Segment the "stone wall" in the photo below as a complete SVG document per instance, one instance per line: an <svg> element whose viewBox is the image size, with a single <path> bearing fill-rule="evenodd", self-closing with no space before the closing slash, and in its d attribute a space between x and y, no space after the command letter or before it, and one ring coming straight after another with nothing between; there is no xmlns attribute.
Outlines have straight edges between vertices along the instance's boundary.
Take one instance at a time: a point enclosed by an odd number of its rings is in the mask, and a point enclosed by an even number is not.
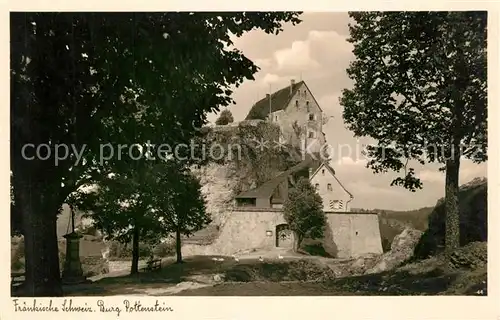
<svg viewBox="0 0 500 320"><path fill-rule="evenodd" d="M182 248L183 255L229 255L247 252L254 250L271 250L276 248L276 226L286 223L281 209L270 209L246 208L232 211L218 238L210 245L190 244L185 244ZM360 256L370 253L382 254L382 246L377 214L363 213L340 212L327 214L327 221L328 225L323 242L324 249L334 257L345 258Z"/></svg>
<svg viewBox="0 0 500 320"><path fill-rule="evenodd" d="M342 258L347 258L365 255L369 253L382 254L382 248L380 232L377 214L373 213L339 212L334 213L327 213L327 220L328 228L325 233L325 238L323 242L323 246L328 253L335 257Z"/></svg>
<svg viewBox="0 0 500 320"><path fill-rule="evenodd" d="M257 249L274 249L276 244L276 226L282 224L286 223L283 217L281 209L277 209L267 208L263 209L255 208L244 208L244 209L232 211L219 236L212 244L208 245L185 244L182 248L183 255L228 255L240 253ZM271 230L271 234L266 233Z"/></svg>

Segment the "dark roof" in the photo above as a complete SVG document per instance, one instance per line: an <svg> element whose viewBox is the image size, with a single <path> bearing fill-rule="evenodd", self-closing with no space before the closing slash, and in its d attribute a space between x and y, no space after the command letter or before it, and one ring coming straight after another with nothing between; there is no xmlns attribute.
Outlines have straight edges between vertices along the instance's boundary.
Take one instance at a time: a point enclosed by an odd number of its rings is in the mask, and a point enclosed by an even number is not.
<svg viewBox="0 0 500 320"><path fill-rule="evenodd" d="M285 171L280 174L274 178L267 181L258 187L241 193L235 198L267 198L271 197L274 191L278 186L282 182L286 180L290 175L298 172L304 169L309 168L313 168L317 165L315 160L308 156L305 160Z"/></svg>
<svg viewBox="0 0 500 320"><path fill-rule="evenodd" d="M296 92L298 88L305 81L301 81L296 83L292 87L292 93L290 96L290 88L291 84L271 94L270 98L271 100L271 111L273 112L285 109L289 102L291 98ZM257 102L253 105L246 118L246 120L256 119L260 119L265 120L269 112L269 97L266 97Z"/></svg>

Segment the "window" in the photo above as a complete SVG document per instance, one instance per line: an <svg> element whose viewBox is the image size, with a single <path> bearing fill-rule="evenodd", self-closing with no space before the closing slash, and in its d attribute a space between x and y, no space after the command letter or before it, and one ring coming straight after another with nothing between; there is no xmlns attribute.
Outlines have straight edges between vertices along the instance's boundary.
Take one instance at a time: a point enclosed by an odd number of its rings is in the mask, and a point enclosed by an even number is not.
<svg viewBox="0 0 500 320"><path fill-rule="evenodd" d="M297 99L295 102L296 107L298 108L299 107L299 103Z"/></svg>
<svg viewBox="0 0 500 320"><path fill-rule="evenodd" d="M322 175L326 174L325 173L325 169L322 169Z"/></svg>
<svg viewBox="0 0 500 320"><path fill-rule="evenodd" d="M314 114L310 113L309 116L309 121L314 121L315 119L314 118Z"/></svg>
<svg viewBox="0 0 500 320"><path fill-rule="evenodd" d="M319 185L317 182L315 185L315 189L318 190L319 189Z"/></svg>
<svg viewBox="0 0 500 320"><path fill-rule="evenodd" d="M331 201L330 202L330 209L336 210L340 209L340 204L338 200L333 200Z"/></svg>
<svg viewBox="0 0 500 320"><path fill-rule="evenodd" d="M306 101L306 106L310 107L309 106L309 101Z"/></svg>
<svg viewBox="0 0 500 320"><path fill-rule="evenodd" d="M311 130L308 134L308 138L315 138L314 132L312 131Z"/></svg>
<svg viewBox="0 0 500 320"><path fill-rule="evenodd" d="M329 182L327 185L327 189L328 191L332 191L332 186Z"/></svg>
<svg viewBox="0 0 500 320"><path fill-rule="evenodd" d="M278 121L278 115L275 115L275 121Z"/></svg>

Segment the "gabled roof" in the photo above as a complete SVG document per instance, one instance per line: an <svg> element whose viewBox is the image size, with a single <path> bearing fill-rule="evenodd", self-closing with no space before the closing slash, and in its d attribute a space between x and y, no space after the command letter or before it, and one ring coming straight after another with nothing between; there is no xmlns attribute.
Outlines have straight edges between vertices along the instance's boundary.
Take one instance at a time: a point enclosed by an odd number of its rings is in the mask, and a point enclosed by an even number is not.
<svg viewBox="0 0 500 320"><path fill-rule="evenodd" d="M247 116L245 120L258 119L265 120L269 113L269 99L271 99L271 112L273 112L285 109L289 103L292 97L297 91L300 86L305 81L301 81L291 85L291 84L271 94L270 97L266 97L260 100L253 105ZM292 88L292 93L290 96L290 85Z"/></svg>
<svg viewBox="0 0 500 320"><path fill-rule="evenodd" d="M315 160L309 157L307 159L294 166L280 174L274 178L267 181L260 186L256 188L243 192L234 198L270 198L280 183L286 180L291 175L307 168L312 168L315 164Z"/></svg>
<svg viewBox="0 0 500 320"><path fill-rule="evenodd" d="M328 170L339 184L343 190L347 193L348 193L351 198L355 198L354 197L345 187L336 176L335 171L329 164L328 162L323 162L309 178L310 179L311 179L324 167Z"/></svg>

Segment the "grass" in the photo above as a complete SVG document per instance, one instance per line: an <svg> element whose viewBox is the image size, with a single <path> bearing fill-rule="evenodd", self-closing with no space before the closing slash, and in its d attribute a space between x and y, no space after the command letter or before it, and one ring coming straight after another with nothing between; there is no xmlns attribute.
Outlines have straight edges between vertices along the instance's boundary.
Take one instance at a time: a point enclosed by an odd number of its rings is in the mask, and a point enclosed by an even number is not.
<svg viewBox="0 0 500 320"><path fill-rule="evenodd" d="M483 290L486 295L486 268L474 270L447 270L439 259L431 259L405 265L395 270L377 274L347 277L335 279L329 269L315 261L295 260L261 262L257 260L246 260L238 262L226 257L223 262L212 262L211 257L200 256L187 258L184 264L166 263L162 269L151 272L102 279L91 284L66 289L66 295L113 295L132 294L202 296L328 296L389 295L393 296L404 295L477 295L477 290ZM168 291L179 284L195 281L209 283L208 286L180 291ZM224 274L226 282L214 284L212 274Z"/></svg>

